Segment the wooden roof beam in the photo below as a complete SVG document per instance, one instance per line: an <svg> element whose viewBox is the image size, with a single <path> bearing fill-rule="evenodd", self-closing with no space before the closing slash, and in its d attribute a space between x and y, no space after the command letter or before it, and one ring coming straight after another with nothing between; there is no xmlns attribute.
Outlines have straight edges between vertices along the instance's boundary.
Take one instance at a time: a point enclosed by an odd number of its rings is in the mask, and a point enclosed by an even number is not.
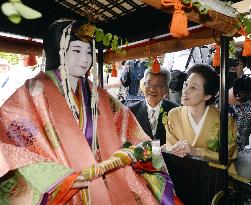
<svg viewBox="0 0 251 205"><path fill-rule="evenodd" d="M134 59L147 56L147 49L150 49L151 55L155 56L158 55L166 53L178 51L198 46L211 44L215 42L215 38L219 38L219 33L210 28L203 26L204 27L197 28L191 31L190 35L188 37L181 39L172 37L171 35L158 39L154 40L152 40L141 43L135 45L129 46L125 48L126 52L127 52L125 56L116 53L111 51L107 51L104 56L104 62L107 63L117 62L132 59Z"/></svg>
<svg viewBox="0 0 251 205"><path fill-rule="evenodd" d="M237 23L237 19L233 18L217 12L213 10L209 10L207 14L208 15L201 15L196 8L192 8L190 9L185 9L186 13L189 20L195 22L199 24L203 24L220 32L223 34L228 34L226 35L232 36L236 33L237 29L236 27ZM144 3L155 8L167 13L172 13L172 11L170 8L166 8L161 5L161 0L142 0Z"/></svg>
<svg viewBox="0 0 251 205"><path fill-rule="evenodd" d="M43 44L39 42L27 40L25 39L20 39L9 37L4 36L0 36L0 52L3 52L21 54L26 55L31 51L37 56L42 56Z"/></svg>

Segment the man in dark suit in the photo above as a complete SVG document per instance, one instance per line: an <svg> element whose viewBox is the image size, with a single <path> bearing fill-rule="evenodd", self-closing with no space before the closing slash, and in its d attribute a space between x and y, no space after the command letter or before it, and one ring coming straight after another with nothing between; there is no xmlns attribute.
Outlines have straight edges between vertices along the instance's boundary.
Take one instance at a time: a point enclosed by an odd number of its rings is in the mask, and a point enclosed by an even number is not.
<svg viewBox="0 0 251 205"><path fill-rule="evenodd" d="M169 86L170 80L170 74L168 70L162 68L159 73L152 73L149 68L145 71L143 80L142 87L144 93L145 99L139 102L134 103L129 106L130 109L133 113L142 127L146 134L150 136L154 140L160 140L161 145L165 144L166 137L166 133L165 126L163 122L167 116L168 112L173 108L178 106L178 105L168 100L163 98L168 95Z"/></svg>

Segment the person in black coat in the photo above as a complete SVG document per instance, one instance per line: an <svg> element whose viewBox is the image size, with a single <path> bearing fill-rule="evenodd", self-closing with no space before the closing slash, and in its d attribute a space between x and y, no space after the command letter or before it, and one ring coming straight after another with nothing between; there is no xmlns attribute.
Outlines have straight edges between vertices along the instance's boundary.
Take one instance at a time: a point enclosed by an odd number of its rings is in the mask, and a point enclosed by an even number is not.
<svg viewBox="0 0 251 205"><path fill-rule="evenodd" d="M168 70L161 68L160 73L153 73L149 68L145 71L143 80L142 85L142 89L144 93L145 99L139 102L134 103L128 106L137 119L144 131L148 135L154 140L160 140L161 145L165 144L166 132L164 123L165 123L168 112L173 108L177 107L178 105L164 98L169 95L168 94L170 79L170 74Z"/></svg>
<svg viewBox="0 0 251 205"><path fill-rule="evenodd" d="M144 98L143 94L140 89L140 80L143 78L145 70L148 68L146 64L147 64L147 61L143 58L139 58L141 59L131 60L127 61L125 67L125 68L122 72L121 77L120 79L123 86L129 88L127 97L126 98L125 105L127 105L127 106L133 103L141 100Z"/></svg>

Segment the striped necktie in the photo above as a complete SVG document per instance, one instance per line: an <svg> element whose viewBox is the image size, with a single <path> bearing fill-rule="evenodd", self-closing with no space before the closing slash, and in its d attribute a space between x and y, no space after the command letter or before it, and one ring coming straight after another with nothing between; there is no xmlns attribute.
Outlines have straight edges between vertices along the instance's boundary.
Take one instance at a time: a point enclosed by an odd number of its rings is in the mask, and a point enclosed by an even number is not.
<svg viewBox="0 0 251 205"><path fill-rule="evenodd" d="M153 135L155 135L157 127L157 120L155 114L156 111L155 110L151 110L151 117L150 122Z"/></svg>

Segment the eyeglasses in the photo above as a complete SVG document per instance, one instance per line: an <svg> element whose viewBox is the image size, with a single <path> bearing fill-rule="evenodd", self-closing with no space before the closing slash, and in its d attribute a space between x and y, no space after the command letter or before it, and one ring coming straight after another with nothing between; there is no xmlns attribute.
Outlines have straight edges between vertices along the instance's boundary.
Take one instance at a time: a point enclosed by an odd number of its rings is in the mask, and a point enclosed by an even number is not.
<svg viewBox="0 0 251 205"><path fill-rule="evenodd" d="M144 86L146 86L148 88L155 88L159 90L165 87L164 85L157 84L153 84L149 82L144 82Z"/></svg>

